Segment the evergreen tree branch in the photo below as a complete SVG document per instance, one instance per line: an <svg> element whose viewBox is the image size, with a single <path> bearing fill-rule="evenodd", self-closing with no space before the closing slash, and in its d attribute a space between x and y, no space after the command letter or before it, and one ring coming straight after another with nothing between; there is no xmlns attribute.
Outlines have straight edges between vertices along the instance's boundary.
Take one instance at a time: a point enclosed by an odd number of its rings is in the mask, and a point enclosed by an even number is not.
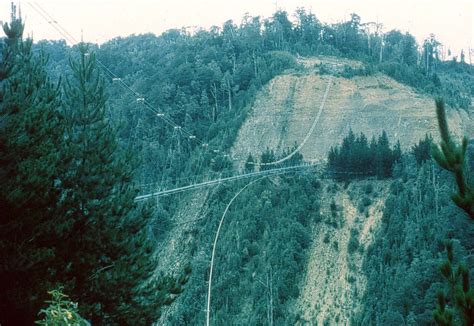
<svg viewBox="0 0 474 326"><path fill-rule="evenodd" d="M455 204L466 212L469 217L474 220L474 187L468 183L465 173L465 158L467 147L467 140L464 136L461 145L457 145L453 140L450 134L447 120L445 107L443 99L439 98L435 100L436 106L436 110L441 139L439 146L432 144L432 155L436 162L444 169L454 174L455 179L458 190L458 193L452 195L452 199Z"/></svg>

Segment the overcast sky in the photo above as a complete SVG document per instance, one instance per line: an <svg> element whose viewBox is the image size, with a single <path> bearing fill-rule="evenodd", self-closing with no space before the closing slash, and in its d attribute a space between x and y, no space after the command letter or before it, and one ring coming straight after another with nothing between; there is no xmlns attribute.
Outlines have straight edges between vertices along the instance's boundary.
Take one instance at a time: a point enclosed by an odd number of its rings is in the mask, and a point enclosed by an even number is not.
<svg viewBox="0 0 474 326"><path fill-rule="evenodd" d="M363 22L376 21L383 23L385 31L395 28L412 33L420 42L433 32L442 43L457 55L463 47L467 53L469 47L474 48L474 0L306 0L180 0L39 0L21 2L23 16L26 17L26 32L33 35L35 41L42 39L58 39L63 37L31 6L36 3L55 19L59 24L77 39L81 38L81 30L85 41L102 43L114 37L150 32L159 34L168 29L186 26L199 26L207 28L213 25L220 25L230 18L238 24L245 13L255 16L269 17L277 8L288 11L292 17L296 7L303 7L314 12L321 22L332 23L348 19L350 13L354 12L360 15ZM9 19L11 0L0 0L0 20L4 21Z"/></svg>

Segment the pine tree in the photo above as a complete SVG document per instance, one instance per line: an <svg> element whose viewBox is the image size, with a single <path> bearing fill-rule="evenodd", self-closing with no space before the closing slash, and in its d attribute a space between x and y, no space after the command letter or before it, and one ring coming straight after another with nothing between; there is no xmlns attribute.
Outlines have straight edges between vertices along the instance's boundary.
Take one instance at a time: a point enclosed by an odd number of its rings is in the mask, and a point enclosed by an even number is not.
<svg viewBox="0 0 474 326"><path fill-rule="evenodd" d="M447 252L447 259L440 267L441 272L447 281L449 286L449 291L447 296L444 292L438 292L438 305L433 314L435 320L438 325L452 325L456 311L463 325L469 326L474 324L474 290L470 287L469 272L463 264L458 264L457 267L453 266L454 262L453 247L452 242L448 241L446 246ZM466 212L471 219L474 219L474 187L468 183L465 172L465 161L467 145L467 138L464 137L461 145L455 144L451 137L448 126L443 98L435 100L437 117L441 136L440 146L432 145L432 156L441 167L449 171L455 175L456 182L458 189L458 193L452 195L452 199L455 204ZM448 301L457 309L446 308Z"/></svg>
<svg viewBox="0 0 474 326"><path fill-rule="evenodd" d="M45 70L46 59L44 55L34 56L32 52L32 41L23 39L24 26L21 15L17 16L16 7L12 5L11 22L2 25L6 36L2 50L0 68L0 251L0 323L19 325L32 323L51 286L51 276L57 272L51 266L51 261L55 259L57 245L52 240L59 226L54 219L55 208L59 195L57 170L62 161L58 150L61 146L63 129L57 85L48 80Z"/></svg>
<svg viewBox="0 0 474 326"><path fill-rule="evenodd" d="M454 174L458 189L458 193L452 195L452 199L456 205L462 209L468 214L470 218L474 220L474 186L468 183L465 171L465 163L466 151L468 142L466 137L463 138L461 145L456 144L451 137L448 126L447 121L444 102L443 99L436 99L436 109L439 128L441 136L441 141L439 146L432 146L432 156L440 166Z"/></svg>
<svg viewBox="0 0 474 326"><path fill-rule="evenodd" d="M62 183L61 213L70 224L61 237L65 244L61 254L67 268L61 276L64 284L70 287L67 292L75 295L80 305L83 316L91 320L92 324L122 325L126 324L133 325L150 324L158 319L162 305L171 303L187 279L187 274L178 281L170 277L152 277L156 263L154 256L155 241L149 227L152 210L148 207L138 207L134 200L137 192L132 183L136 162L129 151L123 151L117 142L117 131L106 119L106 99L103 81L98 72L94 54L89 52L87 46L80 44L79 49L79 58L70 62L73 73L64 86L64 114L66 118L66 146L64 160L67 167L64 171Z"/></svg>
<svg viewBox="0 0 474 326"><path fill-rule="evenodd" d="M430 151L433 141L431 135L426 134L424 139L419 141L418 144L414 145L412 148L412 152L418 165L420 165L431 158L431 154Z"/></svg>
<svg viewBox="0 0 474 326"><path fill-rule="evenodd" d="M454 319L454 312L452 308L448 307L448 304L452 304L457 308L462 325L469 326L474 325L474 290L470 286L468 269L462 264L454 265L453 245L452 241L447 241L446 246L447 256L447 260L440 266L440 270L443 276L447 281L449 290L447 296L443 290L438 293L438 305L433 314L435 320L437 324L442 326L447 325L453 325Z"/></svg>
<svg viewBox="0 0 474 326"><path fill-rule="evenodd" d="M357 138L350 129L349 135L344 138L340 147L331 147L328 153L328 168L338 180L347 180L356 176L371 176L375 175L381 178L391 177L393 164L401 158L402 153L400 144L398 141L393 150L390 147L388 136L384 130L377 142L373 136L370 145L366 136L362 133Z"/></svg>
<svg viewBox="0 0 474 326"><path fill-rule="evenodd" d="M255 164L253 156L250 153L247 159L245 164L244 171L246 173L250 173L255 171Z"/></svg>
<svg viewBox="0 0 474 326"><path fill-rule="evenodd" d="M437 325L442 326L449 326L453 325L453 318L454 314L452 309L448 307L447 306L446 299L446 295L442 292L438 292L437 296L438 304L437 309L433 312L433 316Z"/></svg>
<svg viewBox="0 0 474 326"><path fill-rule="evenodd" d="M393 155L387 135L384 130L378 140L377 146L377 150L375 158L377 175L380 178L385 178L391 176L392 171L393 159Z"/></svg>
<svg viewBox="0 0 474 326"><path fill-rule="evenodd" d="M268 148L266 148L266 149L261 155L260 161L264 164L275 162L276 160L275 154L273 150ZM271 169L273 167L270 165L261 165L260 168L262 171Z"/></svg>

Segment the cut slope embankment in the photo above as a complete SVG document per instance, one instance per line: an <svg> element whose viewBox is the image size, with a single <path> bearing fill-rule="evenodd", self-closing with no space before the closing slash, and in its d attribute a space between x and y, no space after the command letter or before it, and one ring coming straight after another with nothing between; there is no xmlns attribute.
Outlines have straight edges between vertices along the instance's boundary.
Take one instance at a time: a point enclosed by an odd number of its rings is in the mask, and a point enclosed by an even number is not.
<svg viewBox="0 0 474 326"><path fill-rule="evenodd" d="M362 132L369 137L377 136L385 129L392 143L399 140L403 149L408 148L424 137L426 133L430 133L436 137L438 133L433 99L429 96L417 93L411 88L399 83L383 74L369 76L348 78L335 77L317 126L301 150L305 159L310 161L324 159L330 147L341 142L351 128L356 134ZM232 155L240 168L250 153L257 158L267 148L274 149L277 153L301 143L309 130L319 110L323 95L330 76L318 74L308 62L314 63L323 62L335 65L334 60L315 59L316 61L305 60L306 73L289 73L275 77L258 93L250 114L240 130L236 141L232 149ZM457 135L467 134L470 138L474 136L473 123L465 110L448 109L451 129Z"/></svg>

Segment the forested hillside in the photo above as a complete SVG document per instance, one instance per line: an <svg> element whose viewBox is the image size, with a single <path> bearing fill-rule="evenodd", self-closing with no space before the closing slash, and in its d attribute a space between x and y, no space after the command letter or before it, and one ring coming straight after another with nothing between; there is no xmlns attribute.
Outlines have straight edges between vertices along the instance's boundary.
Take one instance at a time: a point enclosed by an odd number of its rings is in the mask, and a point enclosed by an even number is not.
<svg viewBox="0 0 474 326"><path fill-rule="evenodd" d="M433 325L433 314L437 301L437 293L447 286L438 268L445 259L444 251L446 239L453 239L457 260L465 258L472 275L474 261L469 253L473 247L474 229L471 222L451 202L449 196L452 191L452 180L446 172L441 172L431 159L418 167L406 163L399 167L399 177L390 185L390 192L386 200L381 226L373 245L369 247L363 269L367 276L367 290L363 296L364 310L355 320L355 324L412 325Z"/></svg>
<svg viewBox="0 0 474 326"><path fill-rule="evenodd" d="M473 223L449 199L455 185L450 174L440 169L430 156L430 145L439 138L424 136L436 127L433 96L445 97L449 120L458 137L473 125L474 68L462 60L440 61L438 40L432 35L421 45L408 32L372 30L354 13L346 23L326 24L304 8L293 14L278 10L269 18L245 16L240 23L230 21L206 30L172 29L160 35L147 34L116 38L101 45L83 43L70 47L63 41L42 41L35 43L22 37L23 23L14 10L10 22L5 24L0 69L0 174L1 188L0 253L0 323L22 325L48 316L48 309L38 316L40 309L50 305L48 291L68 302L62 313L95 325L196 325L208 321L213 325L291 325L295 324L432 325L438 290L448 286L438 269L445 259L445 239L452 239L456 257L465 263L473 280ZM162 197L161 191L241 174L257 173L209 186ZM465 175L472 182L473 150L468 148ZM134 200L138 194L151 194L145 201ZM213 251L212 288L208 289Z"/></svg>
<svg viewBox="0 0 474 326"><path fill-rule="evenodd" d="M292 22L292 14L278 10L271 18L245 16L239 24L229 20L222 26L216 26L208 30L198 30L192 34L183 29L170 30L159 36L148 34L115 39L95 48L98 58L107 69L103 74L111 80L109 102L114 113L112 117L122 124L120 136L127 142L131 142L141 154L143 162L140 177L141 183L160 182L176 183L190 174L200 174L211 164L209 156L205 155L197 142L185 139L187 135L166 125L164 121L148 113L146 108L137 101L138 96L143 96L150 104L163 112L179 126L184 128L215 150L227 152L233 144L236 135L245 118L258 90L274 77L288 69L298 72L302 67L297 57L303 56L326 55L362 60L365 68L356 69L343 65L337 75L347 78L374 74L379 70L425 94L444 96L449 106L469 110L474 93L473 68L464 62L443 62L439 60L440 43L432 36L425 41L420 52L413 36L395 30L385 33L382 50L380 30L369 32L358 15L353 14L349 21L336 24L324 24L313 14L301 8L295 13L296 21ZM67 53L74 50L65 46L65 42L40 42L38 48L43 48L51 57L49 65L53 75L57 75L67 67ZM217 161L211 169L218 171L230 164L224 156L213 157ZM134 94L123 88L117 78L121 79L134 90ZM170 150L177 159L171 163L167 160ZM194 152L194 159L185 159ZM321 74L326 69L322 63Z"/></svg>

